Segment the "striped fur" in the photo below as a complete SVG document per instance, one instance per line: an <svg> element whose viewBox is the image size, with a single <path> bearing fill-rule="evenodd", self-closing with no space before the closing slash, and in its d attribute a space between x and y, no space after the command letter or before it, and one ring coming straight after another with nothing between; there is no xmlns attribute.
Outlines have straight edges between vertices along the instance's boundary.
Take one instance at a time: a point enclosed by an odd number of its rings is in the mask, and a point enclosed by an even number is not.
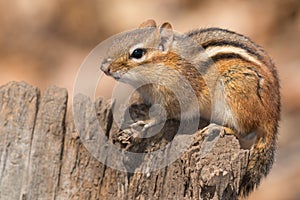
<svg viewBox="0 0 300 200"><path fill-rule="evenodd" d="M215 98L218 105L222 104L220 108L215 109L217 113L212 115L212 120L217 120L223 117L223 121L216 122L235 129L238 133L238 138L246 136L254 132L257 134L257 138L252 147L246 174L243 178L240 188L240 194L245 196L249 194L253 189L259 185L261 178L267 175L273 163L274 155L276 148L278 121L280 117L280 106L279 83L275 65L265 51L259 46L243 35L228 30L217 28L209 28L207 29L202 29L189 32L187 35L196 41L201 46L212 61L207 61L203 71L205 77L208 70L212 70L210 66L214 65L218 71L220 90L216 92ZM224 112L224 108L233 113ZM223 98L227 99L224 102ZM208 76L208 83L210 81Z"/></svg>
<svg viewBox="0 0 300 200"><path fill-rule="evenodd" d="M225 29L215 28L209 28L207 29L203 29L191 31L187 35L195 40L207 51L209 55L213 52L220 53L235 53L239 54L243 57L256 64L258 63L262 63L267 66L272 64L271 60L263 49L259 46L253 42L247 37L243 35ZM221 52L223 48L224 52Z"/></svg>
<svg viewBox="0 0 300 200"><path fill-rule="evenodd" d="M207 119L211 118L212 122L233 129L240 141L245 139L254 138L255 142L244 148L250 148L249 162L246 172L239 187L240 194L246 196L260 183L261 178L268 174L273 162L276 147L278 123L280 116L280 100L279 83L275 66L271 59L263 49L248 38L242 35L228 30L217 28L200 29L189 32L183 38L187 36L197 43L197 51L189 47L190 43L181 42L177 37L174 43L171 31L171 25L167 23L160 27L156 27L156 23L152 20L142 23L142 27L151 27L150 31L140 30L133 34L127 34L126 39L122 38L112 46L112 58L106 59L101 68L105 73L120 81L135 85L139 83L157 83L145 85L139 92L144 99L152 104L162 104L167 111L168 118L180 119L182 115L188 120L197 115ZM130 55L135 48L143 48L147 50L143 58L131 59ZM174 93L180 94L180 100L185 107L181 108ZM190 83L192 90L192 96L187 87ZM183 80L187 80L188 84L183 84ZM203 56L203 52L208 56Z"/></svg>

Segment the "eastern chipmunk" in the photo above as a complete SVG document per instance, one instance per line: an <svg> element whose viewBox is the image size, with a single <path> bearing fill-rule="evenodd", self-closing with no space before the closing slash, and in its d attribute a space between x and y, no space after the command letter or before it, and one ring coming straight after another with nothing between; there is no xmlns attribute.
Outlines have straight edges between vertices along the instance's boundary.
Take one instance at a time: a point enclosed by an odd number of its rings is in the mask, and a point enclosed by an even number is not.
<svg viewBox="0 0 300 200"><path fill-rule="evenodd" d="M214 123L226 127L234 132L236 137L241 141L250 142L248 147L251 151L246 174L243 179L240 189L240 195L248 195L260 182L261 178L267 175L273 163L276 147L278 123L280 116L280 99L279 82L275 66L271 59L263 49L248 38L244 36L225 29L211 28L195 30L179 36L173 32L172 27L169 23L164 23L158 28L154 20L149 20L141 24L139 32L129 35L118 41L110 51L109 56L102 62L101 69L105 74L132 85L141 84L137 90L141 95L145 102L152 104L161 104L167 112L167 118L188 119L199 116L209 119ZM144 130L160 122L159 115L146 122L138 122L138 125L144 125ZM188 82L193 90L195 97L187 91L189 87L184 80ZM181 103L177 98L179 94ZM155 79L160 84L155 84ZM191 40L185 44L185 40Z"/></svg>

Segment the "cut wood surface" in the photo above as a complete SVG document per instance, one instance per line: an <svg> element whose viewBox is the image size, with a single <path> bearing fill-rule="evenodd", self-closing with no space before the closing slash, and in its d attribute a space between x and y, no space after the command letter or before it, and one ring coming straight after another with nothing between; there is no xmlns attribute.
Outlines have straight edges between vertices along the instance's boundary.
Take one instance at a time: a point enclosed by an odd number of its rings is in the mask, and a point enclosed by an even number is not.
<svg viewBox="0 0 300 200"><path fill-rule="evenodd" d="M222 127L216 127L193 133L177 133L179 122L173 121L168 121L160 133L153 137L124 140L125 136L119 129L115 122L112 110L114 103L110 100L97 99L94 103L89 98L78 94L73 101L73 108L67 106L68 96L66 89L52 86L45 90L41 96L38 88L22 83L12 82L0 87L0 199L6 200L23 199L118 199L237 199L241 179L245 173L246 166L248 161L249 151L241 149L238 141L234 136L226 135L221 137L219 133ZM172 156L182 148L174 141L187 141L189 145L172 161ZM137 106L131 111L137 115L142 107ZM150 152L159 152L156 157ZM136 157L132 158L131 153L135 153Z"/></svg>

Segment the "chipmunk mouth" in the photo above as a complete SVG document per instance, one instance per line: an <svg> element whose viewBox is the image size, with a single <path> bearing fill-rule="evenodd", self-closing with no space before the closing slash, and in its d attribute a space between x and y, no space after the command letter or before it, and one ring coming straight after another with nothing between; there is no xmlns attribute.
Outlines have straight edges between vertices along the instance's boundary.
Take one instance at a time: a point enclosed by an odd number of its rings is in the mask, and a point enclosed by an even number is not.
<svg viewBox="0 0 300 200"><path fill-rule="evenodd" d="M115 80L119 81L121 78L122 77L112 76Z"/></svg>
<svg viewBox="0 0 300 200"><path fill-rule="evenodd" d="M121 70L116 72L114 72L110 69L108 68L104 70L102 68L102 70L105 74L106 75L111 77L117 81L118 81L129 84L133 82L134 82L135 78L135 77L130 74L129 72L125 72Z"/></svg>
<svg viewBox="0 0 300 200"><path fill-rule="evenodd" d="M111 74L111 75L115 80L128 84L133 85L131 84L135 85L137 81L141 81L139 80L135 80L137 79L133 76L132 75L130 72L123 72L119 71L119 72Z"/></svg>
<svg viewBox="0 0 300 200"><path fill-rule="evenodd" d="M108 72L110 73L106 75L108 75L114 78L114 79L118 81L122 81L123 77L123 73L119 72Z"/></svg>

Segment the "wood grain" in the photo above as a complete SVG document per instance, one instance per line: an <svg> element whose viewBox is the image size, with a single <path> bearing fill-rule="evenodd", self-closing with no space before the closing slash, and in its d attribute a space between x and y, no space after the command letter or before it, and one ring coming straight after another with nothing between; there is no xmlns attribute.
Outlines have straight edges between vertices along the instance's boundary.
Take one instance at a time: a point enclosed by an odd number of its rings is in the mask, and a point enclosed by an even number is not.
<svg viewBox="0 0 300 200"><path fill-rule="evenodd" d="M245 173L249 152L240 148L238 140L234 136L226 135L222 137L218 134L222 127L217 126L204 132L200 130L195 133L182 132L177 134L179 122L169 120L159 134L149 138L128 139L128 143L122 143L118 127L114 121L112 110L114 103L110 100L99 99L94 102L82 95L77 95L73 101L73 109L67 107L68 97L65 89L52 86L45 90L41 98L38 89L25 83L12 82L0 87L0 199L162 199L237 199L241 179ZM169 163L168 161L181 147L172 142L176 139L189 142L187 148L179 155L177 159ZM139 116L143 107L136 106L131 112ZM162 149L156 158L150 153ZM132 158L130 153L136 153L139 162ZM107 161L107 165L99 161L99 157ZM72 111L82 113L73 115ZM99 133L103 133L100 138Z"/></svg>

